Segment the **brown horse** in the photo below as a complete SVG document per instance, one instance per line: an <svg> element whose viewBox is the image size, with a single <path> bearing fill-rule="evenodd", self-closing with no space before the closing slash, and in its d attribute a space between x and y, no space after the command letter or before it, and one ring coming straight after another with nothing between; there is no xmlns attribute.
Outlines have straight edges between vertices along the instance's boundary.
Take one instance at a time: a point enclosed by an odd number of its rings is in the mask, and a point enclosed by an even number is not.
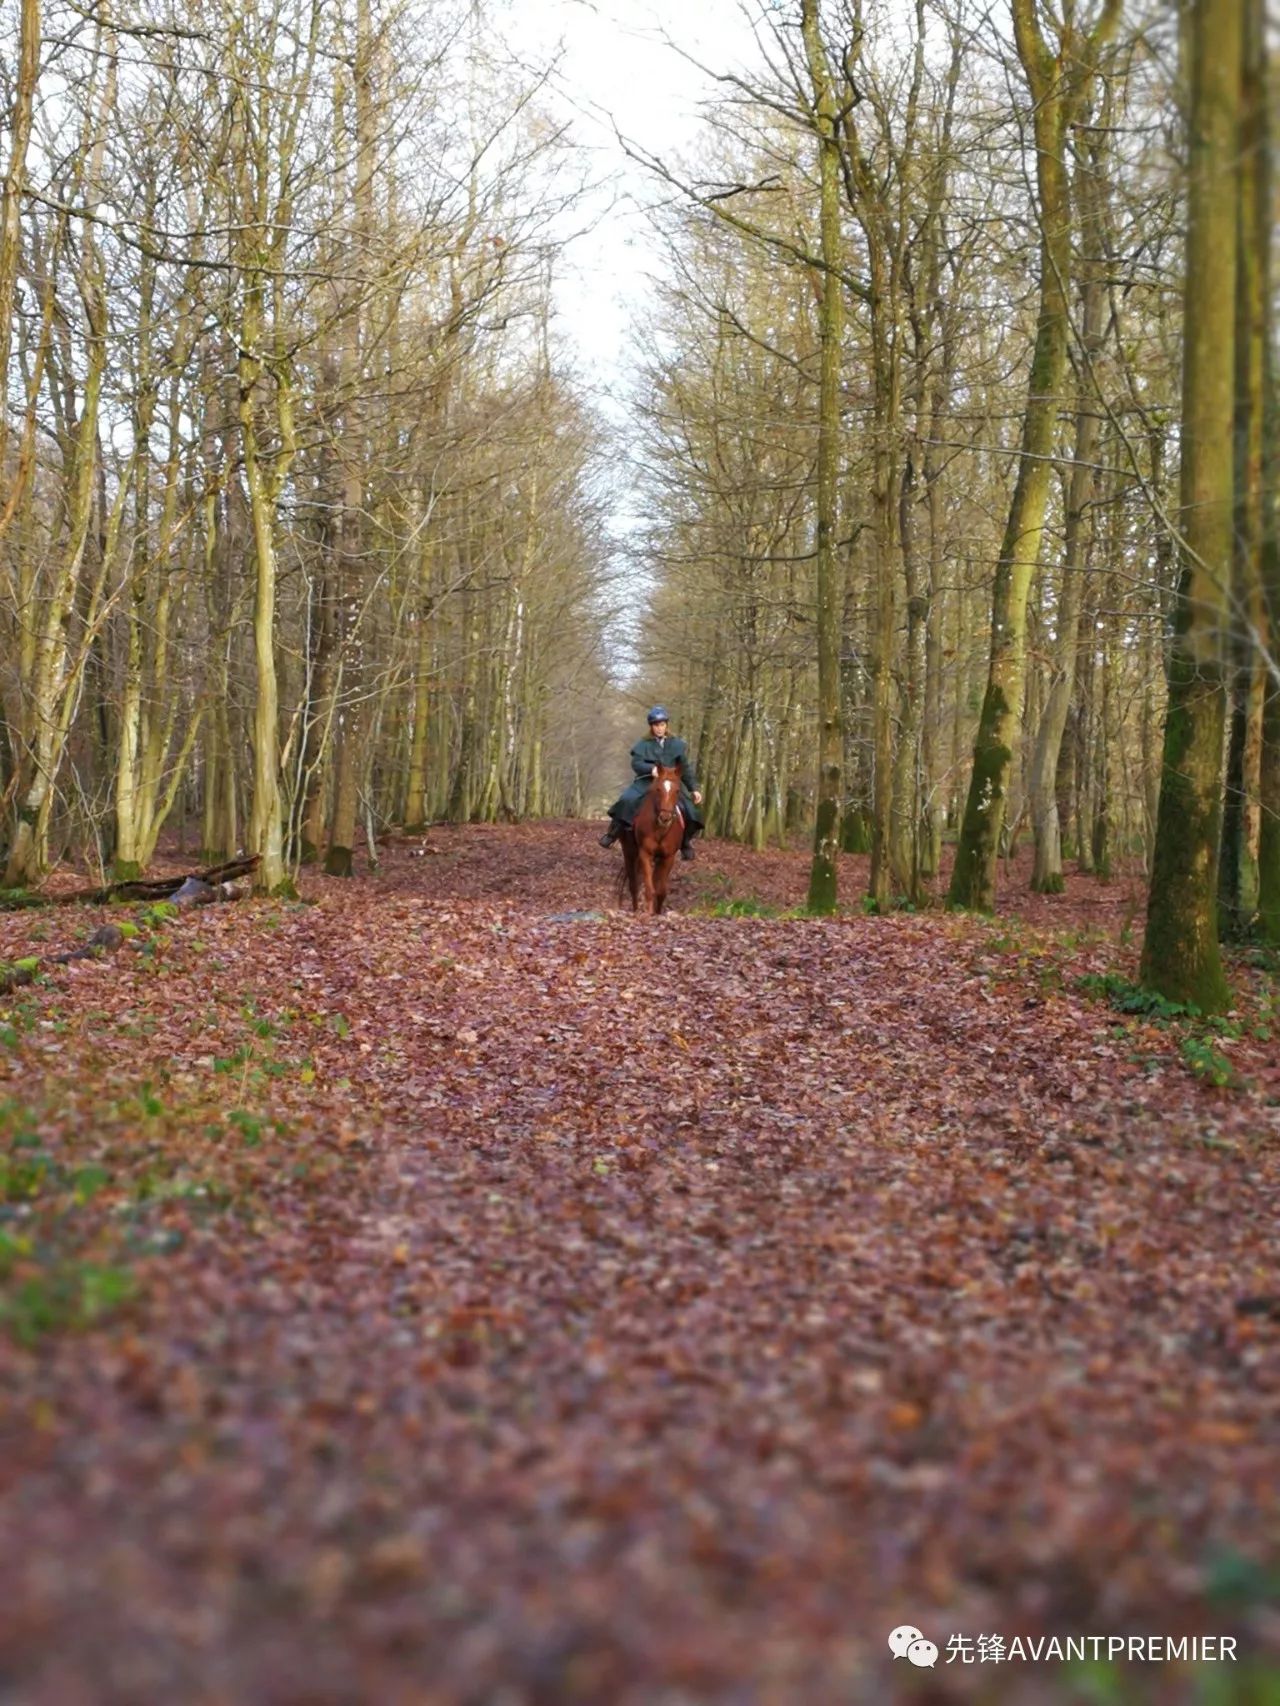
<svg viewBox="0 0 1280 1706"><path fill-rule="evenodd" d="M683 822L679 808L681 765L678 759L674 766L660 766L630 825L621 836L625 864L618 895L630 891L633 912L640 910L640 900L643 893L645 911L655 915L661 912L667 898L671 869L679 851L683 836Z"/></svg>

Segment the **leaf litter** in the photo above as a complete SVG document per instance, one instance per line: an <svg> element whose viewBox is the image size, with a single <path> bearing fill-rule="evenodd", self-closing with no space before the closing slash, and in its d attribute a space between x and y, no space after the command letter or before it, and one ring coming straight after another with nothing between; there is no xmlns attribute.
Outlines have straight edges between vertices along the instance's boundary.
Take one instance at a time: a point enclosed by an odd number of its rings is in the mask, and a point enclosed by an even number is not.
<svg viewBox="0 0 1280 1706"><path fill-rule="evenodd" d="M1082 975L1133 976L1129 889L1019 921L851 912L831 920L712 914L727 894L786 909L804 898L805 857L712 845L678 875L674 914L638 921L611 906L611 870L580 824L433 829L430 862L399 846L360 884L310 878L307 905L252 903L187 918L25 992L0 1061L5 1165L0 1280L10 1331L0 1337L0 1699L37 1703L610 1702L1064 1701L1094 1697L1054 1668L947 1664L909 1676L885 1646L895 1625L963 1633L1229 1632L1253 1664L1275 1663L1280 1395L1276 1077L1265 975L1241 969L1242 1035L1224 1040L1240 1078L1226 1090L1189 1072L1174 1032L1084 994ZM1191 1672L1147 1666L1116 1699L1199 1700ZM26 918L2 920L6 954L30 940Z"/></svg>

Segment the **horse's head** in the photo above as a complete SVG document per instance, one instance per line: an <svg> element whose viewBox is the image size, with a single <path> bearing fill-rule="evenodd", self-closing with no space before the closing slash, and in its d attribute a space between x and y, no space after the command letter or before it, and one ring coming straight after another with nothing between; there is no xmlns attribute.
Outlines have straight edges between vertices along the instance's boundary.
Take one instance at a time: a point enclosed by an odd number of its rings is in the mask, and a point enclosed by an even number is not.
<svg viewBox="0 0 1280 1706"><path fill-rule="evenodd" d="M651 784L651 793L655 796L658 825L665 829L672 823L678 807L682 770L681 761L678 757L673 765L659 766Z"/></svg>

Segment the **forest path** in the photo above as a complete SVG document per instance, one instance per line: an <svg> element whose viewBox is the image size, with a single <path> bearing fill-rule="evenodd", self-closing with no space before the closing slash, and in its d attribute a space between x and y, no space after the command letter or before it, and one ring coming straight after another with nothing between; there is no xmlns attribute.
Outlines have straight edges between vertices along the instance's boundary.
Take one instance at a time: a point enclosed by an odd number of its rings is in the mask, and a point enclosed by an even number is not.
<svg viewBox="0 0 1280 1706"><path fill-rule="evenodd" d="M1149 1026L1118 1037L1115 1013L1080 996L1044 947L1010 947L991 926L944 917L598 919L610 856L535 828L432 832L438 856L394 855L374 882L314 882L315 906L222 908L176 924L146 952L83 968L49 992L9 1061L11 1106L55 1159L98 1146L106 1172L95 1252L128 1221L139 1300L90 1332L0 1348L0 1521L20 1541L0 1555L0 1701L41 1703L547 1702L880 1702L910 1695L884 1636L909 1620L944 1648L949 1634L1223 1628L1207 1589L1265 1555L1280 1476L1280 1328L1257 1300L1275 1291L1276 1109L1259 1096L1205 1090ZM1047 1670L938 1665L928 1699L1068 1700ZM788 858L716 849L677 877L686 906L702 891L766 892ZM1246 1593L1226 1615L1256 1654L1276 1635ZM1180 1698L1166 1672L1148 1698Z"/></svg>

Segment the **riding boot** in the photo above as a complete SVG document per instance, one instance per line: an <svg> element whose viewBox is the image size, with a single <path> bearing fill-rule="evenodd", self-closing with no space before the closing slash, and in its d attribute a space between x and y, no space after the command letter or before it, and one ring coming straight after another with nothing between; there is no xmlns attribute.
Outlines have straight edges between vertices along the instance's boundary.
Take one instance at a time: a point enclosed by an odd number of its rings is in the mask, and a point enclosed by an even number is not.
<svg viewBox="0 0 1280 1706"><path fill-rule="evenodd" d="M611 818L609 828L606 833L599 837L599 844L603 847L608 848L612 846L621 834L624 826L617 818Z"/></svg>
<svg viewBox="0 0 1280 1706"><path fill-rule="evenodd" d="M697 836L700 832L701 826L688 823L680 851L682 861L692 861L695 857L695 852L693 844Z"/></svg>

